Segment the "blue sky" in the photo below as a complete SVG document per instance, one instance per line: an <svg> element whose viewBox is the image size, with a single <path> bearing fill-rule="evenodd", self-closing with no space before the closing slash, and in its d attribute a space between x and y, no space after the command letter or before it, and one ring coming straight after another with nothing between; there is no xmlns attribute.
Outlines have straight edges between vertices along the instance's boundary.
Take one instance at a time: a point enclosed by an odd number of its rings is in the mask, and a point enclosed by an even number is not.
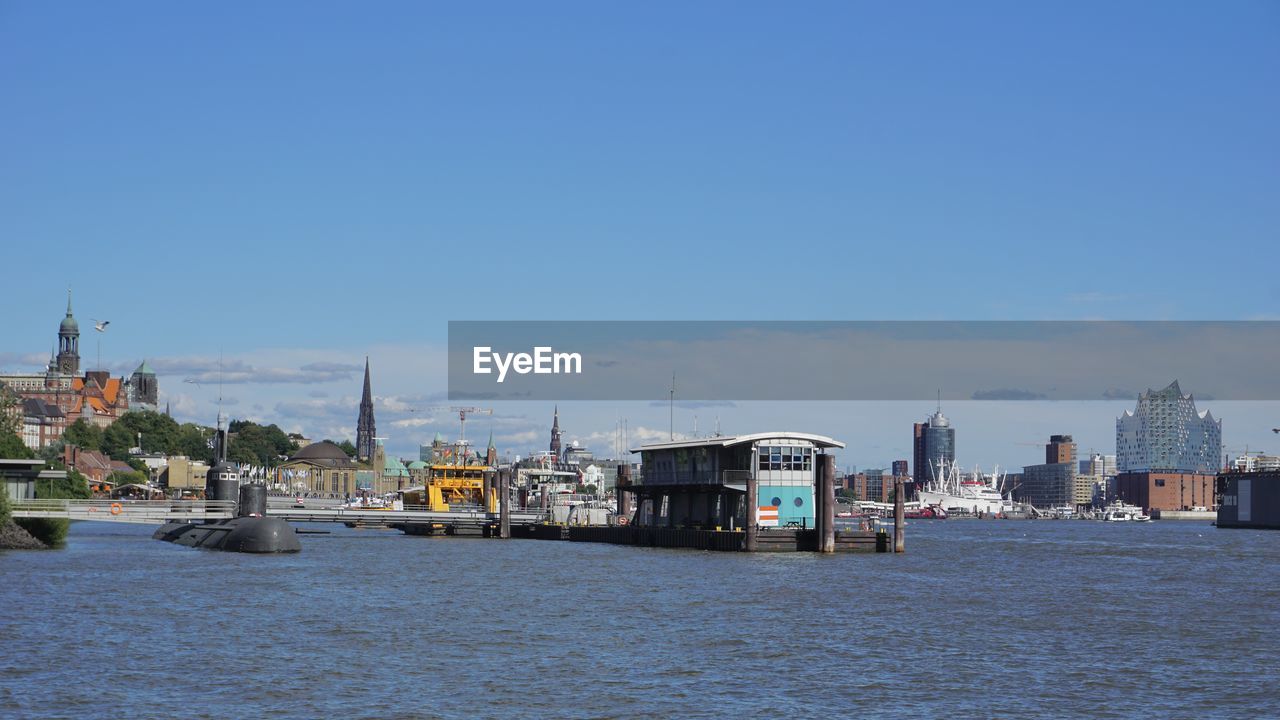
<svg viewBox="0 0 1280 720"><path fill-rule="evenodd" d="M208 389L180 381L219 355L261 370L329 363L330 382L249 382L238 394L265 419L310 428L296 403L331 403L335 421L314 432L337 431L342 398L359 390L340 370L372 354L387 397L424 397L442 389L445 377L433 359L450 319L1235 319L1276 317L1280 291L1264 275L1276 266L1280 203L1280 7L1273 3L673 3L26 3L0 3L0 157L0 227L8 298L0 322L0 366L14 370L48 351L68 286L75 287L78 316L112 319L102 359L122 366L146 356L170 362L161 386L193 417L208 415ZM592 433L613 427L597 412Z"/></svg>

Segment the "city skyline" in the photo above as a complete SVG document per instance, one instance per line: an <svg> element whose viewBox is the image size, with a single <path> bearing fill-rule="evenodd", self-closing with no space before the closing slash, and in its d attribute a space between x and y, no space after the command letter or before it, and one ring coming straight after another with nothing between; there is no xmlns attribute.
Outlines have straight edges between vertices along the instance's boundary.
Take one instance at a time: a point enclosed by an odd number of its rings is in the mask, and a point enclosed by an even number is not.
<svg viewBox="0 0 1280 720"><path fill-rule="evenodd" d="M175 419L212 426L220 406L224 416L269 424L316 439L355 440L364 364L347 362L340 352L320 357L301 351L290 351L295 366L263 365L256 357L186 358L143 358L159 377L159 407L170 407ZM725 434L758 431L762 428L821 431L848 442L838 455L841 468L887 468L893 460L912 459L911 426L936 411L934 404L918 402L676 402L675 434L681 436L712 434L718 424ZM1051 434L1067 433L1079 438L1082 457L1091 452L1114 454L1114 420L1133 410L1136 398L1110 401L1051 402L1037 401L948 401L945 411L957 424L957 462L966 470L978 465L989 471L996 464L1009 471L1039 462L1037 447ZM444 347L423 346L408 359L397 351L370 352L373 403L391 454L409 459L437 432L450 439L457 437L457 416L440 408L453 404L447 400L443 381ZM630 431L630 447L667 438L671 432L666 402L565 402L565 443L577 442L601 456L613 455L618 426L625 421ZM555 402L494 402L495 415L476 419L472 432L492 430L502 454L525 455L545 449ZM1246 448L1269 451L1273 445L1270 421L1280 402L1198 402L1217 417L1227 416L1224 451L1234 457ZM112 373L129 373L141 360L104 361ZM11 354L0 355L0 369L12 369L8 362L36 360ZM412 387L424 377L437 379L433 390L414 392ZM1233 417L1243 424L1233 434ZM424 350L432 360L423 365ZM1152 391L1168 383L1152 383Z"/></svg>

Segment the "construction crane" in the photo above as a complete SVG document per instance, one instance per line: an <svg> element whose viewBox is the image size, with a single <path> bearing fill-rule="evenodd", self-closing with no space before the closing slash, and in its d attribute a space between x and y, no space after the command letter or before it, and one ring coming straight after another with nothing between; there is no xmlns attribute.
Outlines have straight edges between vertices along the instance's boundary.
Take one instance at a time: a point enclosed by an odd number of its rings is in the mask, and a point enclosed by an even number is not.
<svg viewBox="0 0 1280 720"><path fill-rule="evenodd" d="M493 415L493 408L488 408L453 406L427 406L429 407L411 408L409 412L431 412L445 410L458 413L460 424L460 432L458 444L465 445L465 424L469 415L480 414L489 415Z"/></svg>
<svg viewBox="0 0 1280 720"><path fill-rule="evenodd" d="M460 422L460 430L459 445L465 445L465 425L468 415L475 414L479 414L492 415L493 411L491 408L467 407L462 407L454 406L449 409L458 413Z"/></svg>

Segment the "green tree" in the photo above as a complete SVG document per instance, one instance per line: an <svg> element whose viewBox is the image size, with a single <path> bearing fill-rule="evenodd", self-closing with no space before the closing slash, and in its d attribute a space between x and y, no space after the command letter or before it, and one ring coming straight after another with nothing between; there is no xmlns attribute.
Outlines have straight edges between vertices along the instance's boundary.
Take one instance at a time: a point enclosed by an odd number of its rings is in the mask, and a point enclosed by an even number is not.
<svg viewBox="0 0 1280 720"><path fill-rule="evenodd" d="M230 440L228 451L228 459L238 462L269 466L275 465L292 451L292 443L284 432L275 424L264 426L248 421L232 421L229 425Z"/></svg>
<svg viewBox="0 0 1280 720"><path fill-rule="evenodd" d="M25 446L20 437L21 427L21 411L17 396L4 383L0 381L0 458L19 459L27 459L35 457L30 449Z"/></svg>
<svg viewBox="0 0 1280 720"><path fill-rule="evenodd" d="M65 443L62 439L58 439L42 448L38 451L37 456L46 461L47 465L51 467L61 467L63 462Z"/></svg>
<svg viewBox="0 0 1280 720"><path fill-rule="evenodd" d="M0 458L13 459L27 459L34 458L35 454L25 445L19 436L11 432L0 433Z"/></svg>
<svg viewBox="0 0 1280 720"><path fill-rule="evenodd" d="M148 478L145 473L135 470L128 472L118 471L111 474L109 479L117 487L128 484L137 484L146 485Z"/></svg>
<svg viewBox="0 0 1280 720"><path fill-rule="evenodd" d="M67 477L51 481L37 481L36 486L36 497L42 499L88 499L91 495L87 479L80 473L73 469L68 471ZM18 518L13 521L46 545L55 546L64 542L69 530L69 521L64 519L42 518Z"/></svg>
<svg viewBox="0 0 1280 720"><path fill-rule="evenodd" d="M18 397L4 382L0 381L0 434L14 433L19 435L21 428L21 417Z"/></svg>
<svg viewBox="0 0 1280 720"><path fill-rule="evenodd" d="M337 442L338 447L346 454L350 457L355 457L357 452L355 445L349 439L345 439L338 443Z"/></svg>
<svg viewBox="0 0 1280 720"><path fill-rule="evenodd" d="M38 480L35 487L35 496L40 499L91 499L91 493L88 480L85 476L75 469L69 469L65 478L61 478L53 480Z"/></svg>
<svg viewBox="0 0 1280 720"><path fill-rule="evenodd" d="M125 423L118 421L107 427L103 433L102 451L115 460L126 460L129 456L129 450L136 445L136 436Z"/></svg>
<svg viewBox="0 0 1280 720"><path fill-rule="evenodd" d="M65 444L75 445L88 450L102 451L103 447L103 432L101 428L80 417L64 431L62 439Z"/></svg>
<svg viewBox="0 0 1280 720"><path fill-rule="evenodd" d="M144 453L178 454L177 449L180 431L180 425L169 416L149 410L131 411L122 416L115 424L122 425L129 430L132 438L131 446L138 445Z"/></svg>
<svg viewBox="0 0 1280 720"><path fill-rule="evenodd" d="M213 436L214 430L191 423L185 423L179 427L176 440L170 454L184 455L192 459L208 463L213 460L213 452L209 444Z"/></svg>

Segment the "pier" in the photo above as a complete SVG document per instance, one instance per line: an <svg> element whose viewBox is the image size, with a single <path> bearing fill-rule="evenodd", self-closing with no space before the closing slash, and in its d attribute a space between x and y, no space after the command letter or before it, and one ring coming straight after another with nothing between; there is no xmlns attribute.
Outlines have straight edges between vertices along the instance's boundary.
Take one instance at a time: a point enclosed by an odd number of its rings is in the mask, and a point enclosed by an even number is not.
<svg viewBox="0 0 1280 720"><path fill-rule="evenodd" d="M550 485L540 481L538 506L527 507L522 493L517 501L512 469L477 467L473 477L443 478L449 489L467 481L468 492L446 496L433 482L413 496L430 502L392 508L362 507L271 506L261 485L240 485L237 477L223 472L208 484L213 501L20 500L14 503L14 516L161 524L217 522L237 517L236 489L256 488L256 501L238 508L240 518L271 518L295 523L338 522L353 527L392 528L409 535L442 535L593 542L634 546L746 552L888 552L891 546L888 532L838 522L834 512L834 456L827 451L844 445L825 436L785 431L659 443L632 450L643 455L642 471L633 477L629 465L620 465L616 512L585 524L570 522L547 501ZM901 488L892 543L895 552L902 552Z"/></svg>

